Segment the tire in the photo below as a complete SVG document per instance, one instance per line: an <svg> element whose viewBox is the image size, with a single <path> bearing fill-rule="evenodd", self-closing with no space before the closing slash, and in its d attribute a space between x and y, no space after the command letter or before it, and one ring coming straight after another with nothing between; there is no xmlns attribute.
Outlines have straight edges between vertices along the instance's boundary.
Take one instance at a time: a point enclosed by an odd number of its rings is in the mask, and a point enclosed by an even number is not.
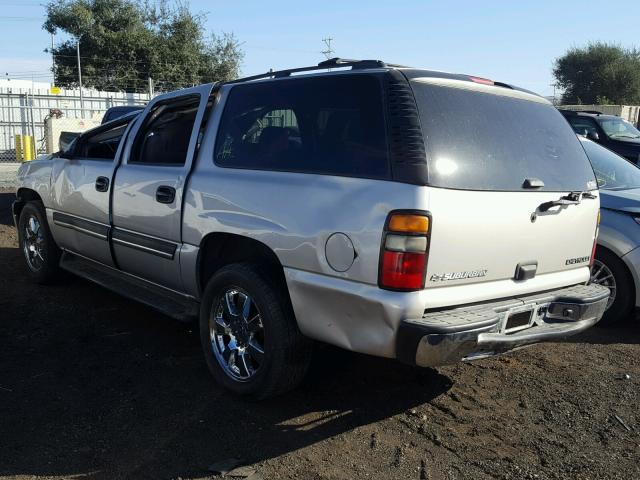
<svg viewBox="0 0 640 480"><path fill-rule="evenodd" d="M234 393L257 399L263 399L284 393L297 387L306 374L311 358L312 343L300 333L287 295L282 286L256 264L238 263L223 267L212 276L205 289L200 312L200 336L206 362L216 381ZM248 308L246 298L250 298Z"/></svg>
<svg viewBox="0 0 640 480"><path fill-rule="evenodd" d="M27 203L22 209L18 222L18 234L19 244L23 254L29 275L34 282L41 284L52 283L60 277L60 272L59 264L61 253L52 236L47 221L44 207L41 202L32 201Z"/></svg>
<svg viewBox="0 0 640 480"><path fill-rule="evenodd" d="M602 325L611 325L615 323L629 319L633 311L635 303L635 289L633 279L623 261L610 251L602 248L598 248L596 254L596 258L591 271L591 282L606 286L611 289L613 297L608 305L604 315L600 323Z"/></svg>

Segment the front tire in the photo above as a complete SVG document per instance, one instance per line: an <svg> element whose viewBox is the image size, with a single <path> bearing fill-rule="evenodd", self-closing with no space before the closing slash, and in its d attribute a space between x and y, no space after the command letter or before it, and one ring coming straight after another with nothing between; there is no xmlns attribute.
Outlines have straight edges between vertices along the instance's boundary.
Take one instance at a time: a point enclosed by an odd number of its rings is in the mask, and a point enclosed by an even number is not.
<svg viewBox="0 0 640 480"><path fill-rule="evenodd" d="M246 263L227 265L215 273L206 286L200 312L200 336L207 364L214 378L222 385L235 393L259 399L275 396L295 388L302 380L309 365L311 353L311 342L300 333L290 304L282 286L258 266Z"/></svg>
<svg viewBox="0 0 640 480"><path fill-rule="evenodd" d="M22 209L18 223L18 232L19 244L24 256L29 274L33 281L40 284L51 283L59 277L60 273L59 263L61 252L55 243L48 225L44 207L41 202L28 202Z"/></svg>
<svg viewBox="0 0 640 480"><path fill-rule="evenodd" d="M611 325L615 323L629 319L632 313L635 302L635 291L633 279L622 260L609 251L602 248L598 248L593 266L591 270L591 283L595 283L610 288L611 294L605 313L600 323L603 325Z"/></svg>

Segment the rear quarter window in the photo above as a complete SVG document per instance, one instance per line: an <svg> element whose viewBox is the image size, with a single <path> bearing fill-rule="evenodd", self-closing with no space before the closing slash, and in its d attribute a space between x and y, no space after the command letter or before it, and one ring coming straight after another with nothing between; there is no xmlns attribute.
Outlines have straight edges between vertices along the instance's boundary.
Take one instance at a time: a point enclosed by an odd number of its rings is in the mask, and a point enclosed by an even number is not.
<svg viewBox="0 0 640 480"><path fill-rule="evenodd" d="M381 81L378 77L370 75L333 75L313 78L298 78L243 84L232 88L226 103L216 141L214 160L217 165L224 167L301 172L386 179L389 175L385 120L383 111Z"/></svg>
<svg viewBox="0 0 640 480"><path fill-rule="evenodd" d="M525 178L536 178L544 181L544 187L536 190L555 191L585 190L597 188L593 171L582 147L571 127L563 117L551 104L536 100L533 95L497 91L505 87L484 86L450 87L413 80L411 83L419 110L428 159L428 183L433 186L457 189L499 191L521 191Z"/></svg>

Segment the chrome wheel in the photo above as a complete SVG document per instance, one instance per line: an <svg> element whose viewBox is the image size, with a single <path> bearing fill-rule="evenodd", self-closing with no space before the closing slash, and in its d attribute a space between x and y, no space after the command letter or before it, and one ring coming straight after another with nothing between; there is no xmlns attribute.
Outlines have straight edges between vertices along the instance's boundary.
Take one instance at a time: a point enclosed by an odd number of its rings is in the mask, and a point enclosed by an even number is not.
<svg viewBox="0 0 640 480"><path fill-rule="evenodd" d="M226 374L235 380L243 382L252 378L260 368L264 357L264 329L261 314L252 298L238 288L233 287L226 290L213 304L213 309L209 319L209 334L214 356Z"/></svg>
<svg viewBox="0 0 640 480"><path fill-rule="evenodd" d="M590 282L607 287L611 292L606 308L607 311L614 302L616 298L616 282L612 271L602 262L596 259L591 269L591 275Z"/></svg>
<svg viewBox="0 0 640 480"><path fill-rule="evenodd" d="M39 271L44 264L45 260L44 256L45 244L45 239L44 230L41 226L36 216L30 215L25 225L23 235L23 251L27 262L30 268L35 271Z"/></svg>

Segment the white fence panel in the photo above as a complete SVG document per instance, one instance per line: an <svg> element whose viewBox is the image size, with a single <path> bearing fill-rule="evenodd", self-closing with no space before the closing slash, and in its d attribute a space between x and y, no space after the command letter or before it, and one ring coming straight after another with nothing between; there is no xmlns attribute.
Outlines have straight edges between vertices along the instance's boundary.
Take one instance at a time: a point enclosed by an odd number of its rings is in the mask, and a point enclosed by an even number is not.
<svg viewBox="0 0 640 480"><path fill-rule="evenodd" d="M63 118L100 118L107 109L113 106L124 105L143 105L147 103L150 97L146 94L118 92L108 92L83 89L83 95L82 110L78 90L62 90L59 95L51 95L48 89L40 89L30 90L0 87L0 162L12 162L16 160L15 147L15 135L30 135L34 137L38 153L45 153L45 138L44 121L52 109L59 109L63 114Z"/></svg>

